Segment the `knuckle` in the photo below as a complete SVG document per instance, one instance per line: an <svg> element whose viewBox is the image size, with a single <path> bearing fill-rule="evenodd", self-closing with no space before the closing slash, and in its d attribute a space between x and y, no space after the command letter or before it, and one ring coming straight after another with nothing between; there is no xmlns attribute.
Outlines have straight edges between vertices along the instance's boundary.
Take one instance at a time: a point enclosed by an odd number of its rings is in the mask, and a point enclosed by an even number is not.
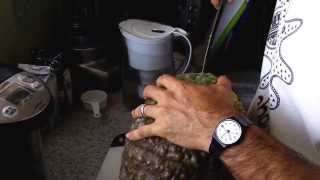
<svg viewBox="0 0 320 180"><path fill-rule="evenodd" d="M170 109L168 107L162 106L158 108L158 113L162 115L163 115L164 118L165 116L165 115L169 113Z"/></svg>
<svg viewBox="0 0 320 180"><path fill-rule="evenodd" d="M157 98L160 98L162 100L166 100L167 96L167 95L166 91L158 91L156 95L159 97Z"/></svg>
<svg viewBox="0 0 320 180"><path fill-rule="evenodd" d="M139 138L143 138L145 133L144 133L143 129L138 129L136 132L136 136Z"/></svg>
<svg viewBox="0 0 320 180"><path fill-rule="evenodd" d="M164 74L160 76L159 79L160 80L165 80L171 77L171 76L167 74Z"/></svg>
<svg viewBox="0 0 320 180"><path fill-rule="evenodd" d="M143 94L146 95L153 89L153 86L151 85L147 85L144 89Z"/></svg>
<svg viewBox="0 0 320 180"><path fill-rule="evenodd" d="M162 99L163 97L165 100L169 100L172 96L173 98L173 93L170 91L163 91L162 95Z"/></svg>
<svg viewBox="0 0 320 180"><path fill-rule="evenodd" d="M164 105L168 104L172 96L172 94L168 91L158 91L153 95L156 97L154 97L157 102L161 104L165 104Z"/></svg>
<svg viewBox="0 0 320 180"><path fill-rule="evenodd" d="M137 107L134 111L134 112L137 116L141 110L142 106L143 105L141 105Z"/></svg>
<svg viewBox="0 0 320 180"><path fill-rule="evenodd" d="M178 81L177 80L176 85L177 90L182 91L189 88L190 87L192 87L192 85L187 83L183 81Z"/></svg>
<svg viewBox="0 0 320 180"><path fill-rule="evenodd" d="M154 86L152 85L147 85L144 90L147 91L151 90L151 88L152 90Z"/></svg>
<svg viewBox="0 0 320 180"><path fill-rule="evenodd" d="M151 114L152 110L152 106L150 105L146 105L148 106L145 106L144 110L144 114Z"/></svg>
<svg viewBox="0 0 320 180"><path fill-rule="evenodd" d="M131 115L134 116L136 116L136 111L134 109L132 112L131 110Z"/></svg>
<svg viewBox="0 0 320 180"><path fill-rule="evenodd" d="M172 83L175 78L172 76L167 74L163 74L165 75L162 75L158 78L157 83L159 83L163 85L166 84L166 85L171 84L172 84Z"/></svg>
<svg viewBox="0 0 320 180"><path fill-rule="evenodd" d="M219 92L225 92L229 90L224 86L220 85L219 85L218 84L217 89Z"/></svg>
<svg viewBox="0 0 320 180"><path fill-rule="evenodd" d="M164 123L161 123L157 124L157 125L155 129L157 135L161 137L165 137L163 136L167 133L165 132L167 128L165 127L167 127Z"/></svg>
<svg viewBox="0 0 320 180"><path fill-rule="evenodd" d="M162 129L164 128L160 129L159 127L159 132L158 130L157 135L163 138L166 138L166 134L164 130Z"/></svg>

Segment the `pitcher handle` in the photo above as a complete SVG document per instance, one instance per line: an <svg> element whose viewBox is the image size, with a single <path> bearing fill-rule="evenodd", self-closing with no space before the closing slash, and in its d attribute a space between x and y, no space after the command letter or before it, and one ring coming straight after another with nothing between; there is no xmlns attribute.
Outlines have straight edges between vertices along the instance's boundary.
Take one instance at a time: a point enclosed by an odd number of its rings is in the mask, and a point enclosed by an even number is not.
<svg viewBox="0 0 320 180"><path fill-rule="evenodd" d="M179 38L179 37L183 39L186 43L185 43L189 49L189 54L184 63L184 65L183 65L177 69L175 69L175 74L176 74L180 73L180 69L184 69L181 72L182 74L186 72L190 65L192 56L192 45L190 41L187 36L187 32L180 28L175 28L175 32L174 30L173 35L175 38Z"/></svg>

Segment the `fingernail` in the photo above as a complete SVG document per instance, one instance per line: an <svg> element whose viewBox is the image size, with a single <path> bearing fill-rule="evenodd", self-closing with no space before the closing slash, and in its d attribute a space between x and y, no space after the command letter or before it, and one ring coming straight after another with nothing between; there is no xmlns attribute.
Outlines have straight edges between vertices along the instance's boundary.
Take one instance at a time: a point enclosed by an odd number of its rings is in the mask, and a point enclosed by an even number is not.
<svg viewBox="0 0 320 180"><path fill-rule="evenodd" d="M126 136L126 138L130 139L130 133L127 133Z"/></svg>

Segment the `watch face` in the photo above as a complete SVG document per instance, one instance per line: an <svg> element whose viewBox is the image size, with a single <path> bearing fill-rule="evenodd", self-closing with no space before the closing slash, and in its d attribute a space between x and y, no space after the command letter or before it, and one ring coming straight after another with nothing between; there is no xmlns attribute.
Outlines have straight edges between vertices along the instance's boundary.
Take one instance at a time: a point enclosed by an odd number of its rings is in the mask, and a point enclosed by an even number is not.
<svg viewBox="0 0 320 180"><path fill-rule="evenodd" d="M237 121L231 119L227 119L219 123L216 129L216 136L221 143L228 145L236 143L240 138L242 133L242 129L240 125Z"/></svg>

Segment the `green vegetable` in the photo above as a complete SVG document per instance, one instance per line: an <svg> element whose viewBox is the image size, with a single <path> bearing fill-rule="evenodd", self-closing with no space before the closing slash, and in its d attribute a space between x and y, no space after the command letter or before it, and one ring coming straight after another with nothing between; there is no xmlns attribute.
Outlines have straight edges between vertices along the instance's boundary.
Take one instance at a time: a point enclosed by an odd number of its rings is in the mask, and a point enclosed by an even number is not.
<svg viewBox="0 0 320 180"><path fill-rule="evenodd" d="M177 78L181 80L187 81L193 83L203 85L208 85L217 83L217 77L214 75L210 73L191 73L189 74L185 74L177 75ZM243 105L239 98L235 93L234 96L234 105L237 110L241 112L245 112L244 106Z"/></svg>
<svg viewBox="0 0 320 180"><path fill-rule="evenodd" d="M217 82L217 77L210 73L199 73L201 74L195 73L191 73L189 74L182 74L177 76L178 79L186 81L197 84L204 85L208 85L213 84Z"/></svg>

